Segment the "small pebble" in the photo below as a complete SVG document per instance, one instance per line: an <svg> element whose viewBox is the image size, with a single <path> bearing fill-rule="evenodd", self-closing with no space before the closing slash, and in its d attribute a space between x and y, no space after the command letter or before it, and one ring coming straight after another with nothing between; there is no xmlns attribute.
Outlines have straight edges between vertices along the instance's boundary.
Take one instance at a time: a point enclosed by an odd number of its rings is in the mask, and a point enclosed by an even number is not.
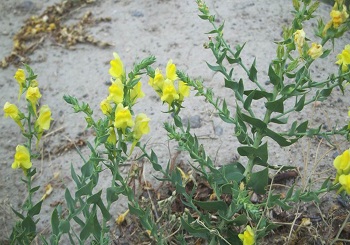
<svg viewBox="0 0 350 245"><path fill-rule="evenodd" d="M219 126L215 126L214 129L215 135L220 136L223 134L223 128Z"/></svg>
<svg viewBox="0 0 350 245"><path fill-rule="evenodd" d="M144 17L144 15L141 11L135 10L133 10L133 12L132 10L130 14L134 17L138 17L136 18L143 17Z"/></svg>
<svg viewBox="0 0 350 245"><path fill-rule="evenodd" d="M199 115L194 115L196 116L187 117L183 119L183 125L186 126L187 126L188 122L190 124L190 128L200 128L202 126L201 121L201 119Z"/></svg>

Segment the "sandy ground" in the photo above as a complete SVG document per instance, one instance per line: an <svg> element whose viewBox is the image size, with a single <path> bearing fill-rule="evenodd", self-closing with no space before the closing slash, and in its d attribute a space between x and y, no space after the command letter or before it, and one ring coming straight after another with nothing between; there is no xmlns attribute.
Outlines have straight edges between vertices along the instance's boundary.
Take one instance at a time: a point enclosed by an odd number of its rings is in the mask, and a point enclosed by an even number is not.
<svg viewBox="0 0 350 245"><path fill-rule="evenodd" d="M92 140L91 132L85 130L86 125L82 115L74 114L70 107L62 98L65 93L76 97L81 101L88 102L95 111L95 118L100 117L99 102L108 95L109 62L113 57L111 52L118 52L129 72L133 63L150 55L155 55L158 60L154 66L165 70L166 62L171 58L178 68L185 71L194 78L202 78L207 86L211 87L220 98L227 97L229 106L233 108L232 92L224 88L222 77L210 71L204 61L214 63L210 51L203 48L203 44L208 40L207 32L211 30L209 24L199 19L195 1L145 0L141 1L121 0L97 0L95 4L84 7L74 12L69 19L70 23L76 21L87 11L91 11L95 17L111 17L111 22L99 24L88 29L96 38L114 44L108 49L85 44L75 46L75 50L68 50L48 38L32 56L30 65L37 74L42 94L41 104L49 105L53 113L52 134L43 138L43 151L46 157L33 163L39 172L34 184L41 186L37 198L41 198L46 184L51 183L55 190L44 202L38 231L45 231L54 205L64 200L63 192L66 185L73 191L74 186L70 176L70 164L78 168L83 164L75 150L70 150L57 153L61 146L68 147L78 140ZM232 46L247 43L242 55L247 67L257 58L258 78L262 81L267 81L267 71L270 60L275 57L276 45L272 42L280 39L282 27L291 23L292 1L284 0L267 1L263 0L253 0L211 1L207 0L208 6L217 15L219 22L225 21L225 37ZM0 234L7 238L16 219L10 209L10 205L19 210L26 195L24 186L20 180L22 172L12 170L11 166L16 145L24 142L19 131L12 120L4 118L1 109L0 170ZM193 95L185 101L182 116L189 118L193 123L192 128L218 166L237 159L236 147L238 146L233 135L233 128L221 121L219 117L213 113L213 108L201 98L195 98ZM317 139L305 140L289 148L281 149L272 143L270 162L278 164L290 164L300 167L302 175L307 173L306 163L311 166L324 153L329 152L320 162L312 178L318 179L321 173L331 169L333 157L337 155L337 150L331 148L326 144L319 145ZM23 24L24 20L33 15L39 15L48 6L55 4L55 0L38 1L2 0L0 7L0 58L8 55L13 47L12 38ZM151 119L151 132L144 140L149 140L149 146L153 148L164 166L176 150L175 146L168 143L162 123L172 118L160 112L167 110L166 105L161 105L155 93L147 84L148 79L143 78L143 86L146 96L143 101L135 106L136 111L147 113ZM335 91L329 101L321 103L317 107L311 106L306 110L292 116L301 120L309 117L312 127L322 123L329 129L337 125L343 125L346 118L350 98ZM18 85L13 76L17 68L12 65L0 71L0 104L17 102ZM325 78L328 73L337 71L335 55L342 49L349 39L349 35L345 35L338 43L334 54L326 60L317 60L312 67L315 79ZM331 6L322 4L317 14L327 22ZM112 208L113 219L117 217L118 213L126 209L127 203L121 201ZM145 171L148 181L153 181L151 166L145 165ZM99 188L108 186L109 176L102 176ZM236 76L245 78L243 71L236 69ZM262 105L254 104L254 111L261 112ZM305 28L307 33L313 33L311 25ZM83 146L82 151L87 157L89 153ZM59 173L59 179L53 179L54 173ZM348 146L341 144L339 149L343 150ZM321 176L334 175L331 171ZM124 172L129 170L126 166Z"/></svg>

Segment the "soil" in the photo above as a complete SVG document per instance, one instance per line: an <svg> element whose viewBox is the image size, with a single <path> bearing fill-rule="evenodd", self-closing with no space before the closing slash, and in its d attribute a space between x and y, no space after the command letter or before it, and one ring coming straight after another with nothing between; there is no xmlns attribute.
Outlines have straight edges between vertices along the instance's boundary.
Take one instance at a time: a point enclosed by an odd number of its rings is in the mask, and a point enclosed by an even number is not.
<svg viewBox="0 0 350 245"><path fill-rule="evenodd" d="M153 54L158 59L153 67L159 67L164 71L168 60L172 59L179 69L184 71L194 78L201 78L206 86L211 87L219 98L227 98L228 108L235 108L231 90L225 88L223 79L220 75L209 70L205 62L215 63L210 50L202 47L208 40L211 25L199 18L195 1L145 0L141 1L123 0L98 0L89 4L84 4L62 17L64 24L70 25L79 22L89 10L93 18L107 21L86 24L87 34L100 42L71 45L63 44L50 35L41 40L29 56L27 61L38 76L38 80L42 95L40 103L50 105L54 119L50 132L42 138L42 158L33 162L38 172L34 180L34 185L40 185L37 200L44 194L45 186L50 183L53 187L53 191L44 202L37 229L43 234L49 233L50 214L57 205L64 201L64 189L68 186L73 192L74 184L70 176L71 163L77 169L83 163L75 149L76 144L84 154L88 158L89 152L84 142L93 140L93 133L87 129L83 115L73 113L72 107L63 101L63 95L70 95L90 104L96 118L100 117L99 102L108 95L109 76L108 71L113 52L118 52L128 72L134 63ZM225 22L224 36L232 46L246 43L241 57L248 68L256 58L258 78L263 84L269 80L267 74L269 63L275 56L277 45L273 42L281 39L282 27L292 23L292 1L286 0L275 1L255 0L239 1L207 0L210 10L216 15L218 24ZM290 165L298 167L298 177L283 183L289 185L296 181L301 187L310 181L316 188L326 177L336 175L332 165L334 157L349 147L344 138L339 136L331 138L335 147L320 138L304 138L291 147L281 148L271 141L269 160L271 164ZM190 98L185 101L181 116L191 122L191 129L199 138L205 149L218 167L240 159L236 149L238 144L233 134L233 127L223 122L215 113L213 107L192 93ZM1 135L0 144L1 165L0 192L0 243L8 237L16 220L11 208L19 210L26 196L25 188L21 181L22 173L11 169L16 145L25 142L13 120L3 118L0 122ZM319 210L313 205L302 205L291 218L301 214L295 223L300 224L302 217L321 217L321 221L313 222L308 228L296 230L288 241L292 244L313 244L308 240L301 240L313 234L326 244L333 239L346 216L346 211L337 200L333 192L322 197L322 204ZM167 108L148 85L146 76L143 80L143 89L146 95L142 102L135 105L135 111L146 113L150 118L151 133L142 139L156 152L163 167L177 152L176 144L168 141L163 122L172 120L171 115L163 113ZM13 45L13 38L27 19L34 15L40 16L48 7L56 4L56 0L39 1L3 0L0 6L0 58L10 56ZM309 120L312 128L322 124L323 130L343 126L348 120L347 113L350 102L350 97L336 89L327 101L311 105L301 112L291 115L292 120ZM318 59L312 66L313 77L317 80L325 79L329 73L337 73L336 56L348 42L350 35L346 34L336 42L333 53L326 59ZM13 77L18 66L11 64L0 71L0 103L17 103L18 86ZM287 242L291 225L287 225L273 233L269 243L280 244ZM111 210L113 220L127 209L127 202L121 199ZM322 3L315 16L328 22L331 6ZM157 186L151 164L145 163L143 169L145 180ZM316 25L314 21L304 28L309 39L318 40L312 34ZM103 172L99 184L101 189L108 187L110 176ZM236 68L235 76L245 78L247 88L251 87L243 70ZM125 227L120 229L112 224L116 236L125 236ZM253 109L259 116L263 111L263 104L253 104ZM177 162L185 162L190 159L182 152L177 158ZM127 174L133 160L121 170ZM332 218L328 210L336 210L340 213ZM345 239L349 234L345 228L342 235ZM141 153L134 151L134 159ZM294 218L284 220L291 224ZM287 127L275 127L284 131ZM19 106L24 108L23 99ZM325 227L317 229L321 223Z"/></svg>

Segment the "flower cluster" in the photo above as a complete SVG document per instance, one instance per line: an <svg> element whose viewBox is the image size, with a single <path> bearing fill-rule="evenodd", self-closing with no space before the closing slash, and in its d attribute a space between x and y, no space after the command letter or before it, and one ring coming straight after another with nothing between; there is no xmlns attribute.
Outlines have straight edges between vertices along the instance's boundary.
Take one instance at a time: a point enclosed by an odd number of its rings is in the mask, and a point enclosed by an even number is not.
<svg viewBox="0 0 350 245"><path fill-rule="evenodd" d="M305 41L306 34L305 33L303 29L301 29L294 32L294 42L300 55L303 56L304 52L304 45L307 45ZM308 49L307 53L312 59L316 59L320 57L323 53L323 48L321 44L316 43L312 43L310 48Z"/></svg>
<svg viewBox="0 0 350 245"><path fill-rule="evenodd" d="M15 104L9 103L11 102L6 102L3 108L5 117L9 117L13 119L20 128L22 130L23 134L30 138L34 136L37 138L37 147L39 142L44 131L50 129L50 124L53 119L51 117L51 112L50 108L46 105L41 106L39 110L39 115L37 112L37 105L41 95L38 85L38 83L34 78L33 74L27 78L25 71L22 69L18 69L14 76L19 85L19 90L18 101L22 94L26 91L27 108L28 106L29 111L27 116L22 113ZM21 168L25 171L29 169L32 165L30 159L30 151L27 147L19 144L16 148L16 152L14 158L14 163L12 164L12 168ZM25 127L24 129L22 120L27 122L28 129L26 132ZM34 129L32 129L32 119L35 119L34 125ZM27 66L27 72L32 73L31 69Z"/></svg>
<svg viewBox="0 0 350 245"><path fill-rule="evenodd" d="M349 44L345 46L345 47L340 54L337 55L337 60L336 64L340 65L341 67L342 72L347 72L349 70L348 66L350 63L350 46Z"/></svg>
<svg viewBox="0 0 350 245"><path fill-rule="evenodd" d="M248 224L246 227L246 229L243 234L239 234L238 236L242 242L243 244L244 245L251 245L255 244L255 235L252 229Z"/></svg>
<svg viewBox="0 0 350 245"><path fill-rule="evenodd" d="M173 102L177 102L179 104L183 103L184 98L189 96L190 92L190 87L186 83L182 81L178 81L178 86L176 90L175 83L178 79L176 72L176 65L170 60L169 60L166 67L166 75L164 76L161 71L158 67L155 71L154 77L150 77L149 81L149 85L157 92L160 97L162 101L168 103L169 107L172 106Z"/></svg>
<svg viewBox="0 0 350 245"><path fill-rule="evenodd" d="M342 187L341 187L340 191L345 190L349 195L350 193L350 151L349 149L344 151L341 155L337 156L334 161L333 164L337 171L336 177L334 183L340 183Z"/></svg>
<svg viewBox="0 0 350 245"><path fill-rule="evenodd" d="M134 147L144 134L148 134L150 130L149 125L148 126L150 119L143 113L138 114L133 121L133 114L131 107L136 103L138 99L144 97L145 95L142 90L142 83L139 76L127 79L125 75L124 65L117 53L113 53L114 58L110 63L109 73L111 76L111 81L112 83L109 88L109 95L105 99L101 101L100 106L102 113L110 118L109 137L106 141L115 145L117 141L115 129L119 130L128 138L132 138Z"/></svg>
<svg viewBox="0 0 350 245"><path fill-rule="evenodd" d="M331 20L326 24L323 31L323 35L327 35L326 34L328 30L329 29L333 27L333 28L337 29L344 23L345 23L349 16L349 15L347 12L347 8L345 4L344 5L344 0L336 0L334 5L330 13Z"/></svg>

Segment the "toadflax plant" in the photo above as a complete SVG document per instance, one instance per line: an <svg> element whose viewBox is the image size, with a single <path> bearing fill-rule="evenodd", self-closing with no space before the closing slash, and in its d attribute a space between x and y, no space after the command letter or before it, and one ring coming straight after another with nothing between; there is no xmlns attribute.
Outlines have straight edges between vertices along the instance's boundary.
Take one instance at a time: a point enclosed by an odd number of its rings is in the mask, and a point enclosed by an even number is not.
<svg viewBox="0 0 350 245"><path fill-rule="evenodd" d="M10 117L18 125L25 140L25 142L16 146L13 164L10 166L14 169L22 169L24 177L21 180L27 188L28 195L22 206L22 210L18 211L12 208L12 209L19 219L13 228L10 238L12 244L30 244L36 235L36 225L39 220L35 216L39 214L41 209L42 203L46 196L36 201L35 194L41 186L33 186L33 179L36 173L36 168L32 161L39 157L39 143L44 131L49 130L52 119L51 116L51 111L48 105L43 105L37 110L39 101L42 96L36 80L37 76L29 66L25 65L26 72L22 69L18 69L14 77L18 83L19 87L18 101L20 101L23 93L25 93L26 105L26 111L22 112L16 105L6 101L3 109L5 117ZM49 194L51 188L47 188L45 192ZM34 140L36 140L36 145L34 146Z"/></svg>
<svg viewBox="0 0 350 245"><path fill-rule="evenodd" d="M206 87L203 81L193 79L183 71L178 70L172 60L168 61L164 73L158 68L150 67L156 61L152 55L134 66L128 74L118 54L114 53L114 58L110 63L111 84L107 95L100 103L102 117L96 119L90 106L69 95L64 96L64 100L73 107L74 112L84 112L87 127L93 129L95 137L93 142L87 142L91 154L87 160L78 149L82 162L79 172L71 166L71 175L76 187L74 191L66 189L64 195L66 203L54 209L51 215L51 232L49 238L41 237L44 244L59 244L64 236L73 244L110 244L111 206L122 196L127 197L128 207L116 220L117 225L121 225L129 214L136 216L148 238L155 244L188 244L195 238L196 243L205 240L210 244L254 244L277 226L265 214L271 209L278 206L285 210L291 209L294 203L302 202L320 202L318 195L335 189L344 195L350 193L350 154L348 149L333 161L337 172L333 182L328 178L319 189L290 187L284 196L274 194L269 181L269 170L284 171L295 167L269 163L269 142L273 140L282 147L290 146L303 137L320 136L330 141L330 136L337 134L349 137L349 125L326 132L321 126L314 128L310 127L308 121L291 121L289 117L293 112L299 112L313 102L326 100L337 87L343 92L346 84L350 79L350 44L345 46L341 53L337 55L338 70L319 82L313 76L309 68L318 60L333 55L330 48L336 44L336 39L342 36L349 28L349 14L343 0L336 1L326 22L318 21L315 38L303 29L304 22L313 18L319 3L308 0L292 0L294 18L290 27L284 28L281 40L276 43L276 55L269 65L267 72L271 86L260 82L255 60L248 68L241 56L244 45L237 44L233 49L224 38L224 24L217 26L215 19L204 2L197 0L201 19L208 21L212 28L209 40L204 47L212 51L216 64L207 64L210 70L221 74L226 88L232 93L226 98L218 98L212 89ZM32 151L32 139L37 138L36 148L44 131L50 128L51 112L48 106L36 107L41 96L34 74L30 68L26 66L28 77L23 70L18 70L15 77L19 84L19 97L26 91L28 114L22 113L15 105L8 102L4 105L5 117L11 117L20 128L27 142L17 146L12 168L23 168L28 194L22 212L14 211L20 219L10 237L12 244L29 244L36 235L37 220L33 217L39 213L43 202L33 203L32 197L39 187L32 187L32 177L36 173L31 160L38 156ZM190 90L194 90L197 96L201 96L213 106L222 120L232 126L232 133L240 144L237 149L241 162L230 163L218 168L206 152L204 147L181 118L182 103L190 94ZM149 153L147 144L141 144L141 138L150 132L149 117L143 112L136 112L133 107L145 95L142 90L142 82L147 74L148 82L172 116L174 123L163 123L169 139L175 141L180 151L187 152L192 170L186 171L180 166L175 166L170 158L166 168L160 164L156 153L152 148ZM136 192L132 184L135 179L141 179L139 166L132 166L128 175L121 174L120 167L130 159L136 147L143 152L139 159L148 159L155 171L161 174L157 179L171 190L165 198L152 198L148 195L150 204ZM98 184L101 171L108 171L110 178L109 188L101 189ZM264 104L262 117L258 116L252 105L255 100ZM248 78L237 78L234 74L235 67L242 67ZM252 203L252 193L261 194L261 200ZM284 125L290 129L277 132L275 125ZM202 185L207 189L208 197L200 197ZM227 99L233 100L236 108L229 108ZM173 211L173 206L180 203L181 210ZM251 83L254 89L247 89L247 83Z"/></svg>

